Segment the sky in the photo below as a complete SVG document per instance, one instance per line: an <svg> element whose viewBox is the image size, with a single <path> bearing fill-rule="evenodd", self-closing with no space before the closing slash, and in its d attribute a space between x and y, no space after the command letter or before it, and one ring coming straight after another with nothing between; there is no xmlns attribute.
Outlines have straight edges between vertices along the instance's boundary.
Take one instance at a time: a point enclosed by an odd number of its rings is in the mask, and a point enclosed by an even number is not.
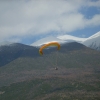
<svg viewBox="0 0 100 100"><path fill-rule="evenodd" d="M17 42L27 44L31 44L36 41L42 38L50 36L54 36L55 37L60 35L64 35L66 34L75 36L80 37L86 38L100 31L100 0L0 0L0 42L8 41L13 42Z"/></svg>

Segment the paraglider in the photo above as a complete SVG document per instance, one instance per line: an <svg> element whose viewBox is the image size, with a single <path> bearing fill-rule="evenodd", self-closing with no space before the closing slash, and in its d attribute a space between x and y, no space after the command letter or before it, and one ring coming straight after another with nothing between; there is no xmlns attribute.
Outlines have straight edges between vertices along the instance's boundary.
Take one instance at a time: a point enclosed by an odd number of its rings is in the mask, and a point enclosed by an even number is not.
<svg viewBox="0 0 100 100"><path fill-rule="evenodd" d="M45 44L42 46L41 47L39 50L40 55L43 55L43 50L48 47L51 46L57 46L57 50L61 49L60 48L60 44L57 42L50 42L46 44ZM58 70L57 63L57 58L56 60L56 65L55 70Z"/></svg>
<svg viewBox="0 0 100 100"><path fill-rule="evenodd" d="M47 48L49 46L57 46L57 50L61 49L60 48L60 44L57 42L50 42L48 43L43 45L39 50L40 55L43 55L43 49Z"/></svg>

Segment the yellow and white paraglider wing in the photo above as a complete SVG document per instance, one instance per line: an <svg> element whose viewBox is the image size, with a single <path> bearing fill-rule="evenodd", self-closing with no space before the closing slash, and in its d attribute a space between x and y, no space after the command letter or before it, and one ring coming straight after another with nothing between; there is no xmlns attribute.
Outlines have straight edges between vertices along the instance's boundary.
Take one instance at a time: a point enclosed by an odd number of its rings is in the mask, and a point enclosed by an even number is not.
<svg viewBox="0 0 100 100"><path fill-rule="evenodd" d="M42 46L39 50L40 55L43 55L43 49L44 49L50 46L57 46L57 50L61 49L60 48L60 44L57 42L51 42L49 43L48 43Z"/></svg>

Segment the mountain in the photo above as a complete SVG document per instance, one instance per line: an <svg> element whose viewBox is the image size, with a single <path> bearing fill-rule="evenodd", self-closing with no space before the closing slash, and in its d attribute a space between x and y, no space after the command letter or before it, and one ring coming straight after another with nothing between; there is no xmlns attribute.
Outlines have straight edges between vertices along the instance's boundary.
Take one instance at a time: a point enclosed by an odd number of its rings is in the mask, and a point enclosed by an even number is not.
<svg viewBox="0 0 100 100"><path fill-rule="evenodd" d="M38 52L39 48L22 44L18 43L13 44L0 47L0 57L4 57L5 58L0 58L0 65L1 63L0 72L0 100L8 100L6 99L13 100L40 100L41 97L41 100L71 100L75 99L82 100L90 100L88 99L95 100L99 100L100 98L99 92L100 90L100 52L89 48L85 46L82 44L76 42L73 42L69 43L65 43L61 45L61 48L58 52L55 47L43 50L44 54L42 57ZM55 67L59 69L55 71ZM12 59L8 62L6 62L10 59Z"/></svg>
<svg viewBox="0 0 100 100"><path fill-rule="evenodd" d="M100 50L98 48L90 49L96 46L97 48L100 42L99 39L100 34L96 32L96 34L88 38L79 38L71 36L66 35L57 37L51 37L43 39L40 40L34 43L33 46L26 45L19 43L3 43L0 47L0 100L41 100L53 100L74 100L72 99L81 100L100 100L100 70L100 52L93 49L97 49ZM39 51L40 46L51 41L57 41L61 44L61 48L58 52L55 47L43 50L44 54L43 56L39 55L38 51ZM95 46L89 44L94 44L94 40L95 42Z"/></svg>

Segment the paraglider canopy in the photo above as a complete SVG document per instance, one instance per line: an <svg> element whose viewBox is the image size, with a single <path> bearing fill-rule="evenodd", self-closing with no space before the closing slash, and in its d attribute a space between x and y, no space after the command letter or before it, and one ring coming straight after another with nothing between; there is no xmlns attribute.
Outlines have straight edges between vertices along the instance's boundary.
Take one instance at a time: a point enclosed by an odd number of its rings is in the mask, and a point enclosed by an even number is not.
<svg viewBox="0 0 100 100"><path fill-rule="evenodd" d="M43 55L43 49L47 48L49 46L57 46L57 50L61 49L60 48L60 44L57 42L50 42L48 43L43 45L39 50L40 55Z"/></svg>

